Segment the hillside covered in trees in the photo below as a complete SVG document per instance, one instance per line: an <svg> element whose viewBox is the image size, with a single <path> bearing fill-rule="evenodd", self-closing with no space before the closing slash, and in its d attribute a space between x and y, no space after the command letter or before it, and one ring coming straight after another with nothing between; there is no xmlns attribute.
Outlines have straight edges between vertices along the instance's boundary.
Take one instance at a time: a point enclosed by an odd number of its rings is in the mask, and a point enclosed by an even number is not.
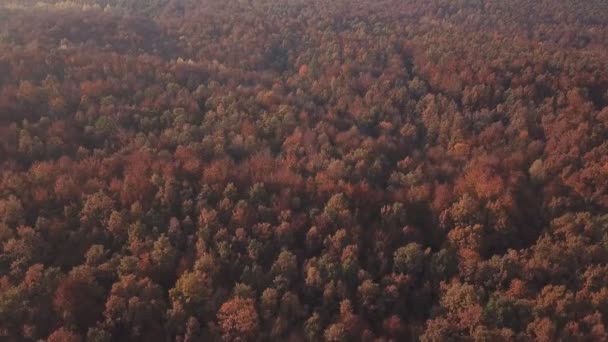
<svg viewBox="0 0 608 342"><path fill-rule="evenodd" d="M608 3L604 0L93 0L58 1L0 0L0 341L97 342L124 341L377 341L608 341Z"/></svg>

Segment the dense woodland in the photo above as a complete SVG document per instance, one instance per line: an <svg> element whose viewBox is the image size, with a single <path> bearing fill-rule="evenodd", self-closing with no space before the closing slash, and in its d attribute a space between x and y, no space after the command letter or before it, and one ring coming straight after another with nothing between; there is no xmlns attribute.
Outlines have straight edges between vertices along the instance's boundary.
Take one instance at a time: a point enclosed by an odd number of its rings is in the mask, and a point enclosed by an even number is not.
<svg viewBox="0 0 608 342"><path fill-rule="evenodd" d="M0 341L98 342L130 341L608 341L608 3L604 0L141 0L17 1L0 0Z"/></svg>

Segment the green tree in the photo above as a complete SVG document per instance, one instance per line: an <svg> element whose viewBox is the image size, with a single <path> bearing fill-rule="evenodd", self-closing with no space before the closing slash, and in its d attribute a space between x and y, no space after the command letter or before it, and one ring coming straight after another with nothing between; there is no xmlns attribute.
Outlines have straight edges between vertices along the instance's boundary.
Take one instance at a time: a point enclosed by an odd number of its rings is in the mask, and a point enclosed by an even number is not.
<svg viewBox="0 0 608 342"><path fill-rule="evenodd" d="M417 275L423 270L426 257L421 245L417 243L410 243L396 250L394 254L393 263L394 271L397 273L407 273Z"/></svg>

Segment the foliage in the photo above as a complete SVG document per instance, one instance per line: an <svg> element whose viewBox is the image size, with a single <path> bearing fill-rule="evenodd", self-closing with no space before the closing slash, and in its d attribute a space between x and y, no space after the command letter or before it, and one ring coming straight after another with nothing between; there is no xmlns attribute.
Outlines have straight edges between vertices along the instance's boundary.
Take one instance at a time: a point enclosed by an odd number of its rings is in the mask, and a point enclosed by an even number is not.
<svg viewBox="0 0 608 342"><path fill-rule="evenodd" d="M0 341L302 341L361 341L608 341L608 88L608 4L602 0L379 0L153 0L0 0Z"/></svg>

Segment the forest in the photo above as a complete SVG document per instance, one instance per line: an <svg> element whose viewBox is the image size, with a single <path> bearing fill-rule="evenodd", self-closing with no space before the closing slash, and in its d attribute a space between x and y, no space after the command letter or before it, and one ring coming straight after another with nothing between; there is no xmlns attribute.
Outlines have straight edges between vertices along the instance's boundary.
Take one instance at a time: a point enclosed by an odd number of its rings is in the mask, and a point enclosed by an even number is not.
<svg viewBox="0 0 608 342"><path fill-rule="evenodd" d="M64 342L163 341L291 342L608 341L608 1L599 0L0 0L0 341Z"/></svg>

